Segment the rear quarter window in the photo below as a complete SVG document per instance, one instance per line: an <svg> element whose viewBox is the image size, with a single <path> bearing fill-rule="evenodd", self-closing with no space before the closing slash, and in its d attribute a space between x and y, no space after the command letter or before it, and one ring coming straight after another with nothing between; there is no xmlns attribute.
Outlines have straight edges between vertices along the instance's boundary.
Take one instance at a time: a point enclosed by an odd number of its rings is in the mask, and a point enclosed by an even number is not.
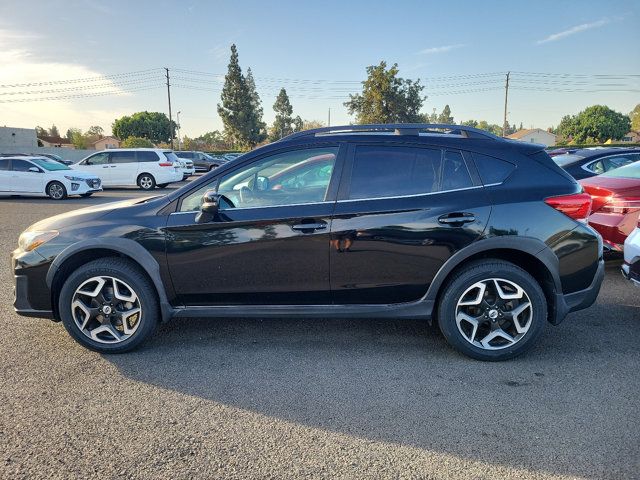
<svg viewBox="0 0 640 480"><path fill-rule="evenodd" d="M156 152L150 151L139 151L138 150L137 155L138 162L156 162L160 159L159 158Z"/></svg>
<svg viewBox="0 0 640 480"><path fill-rule="evenodd" d="M510 162L493 157L477 153L473 153L472 155L482 182L485 185L501 183L507 179L511 173L515 170L516 166Z"/></svg>

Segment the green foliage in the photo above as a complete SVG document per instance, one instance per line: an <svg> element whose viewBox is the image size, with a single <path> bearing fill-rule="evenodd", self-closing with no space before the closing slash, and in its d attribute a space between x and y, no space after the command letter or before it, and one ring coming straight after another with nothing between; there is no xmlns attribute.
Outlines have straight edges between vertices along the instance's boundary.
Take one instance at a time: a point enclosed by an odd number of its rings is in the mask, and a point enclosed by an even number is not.
<svg viewBox="0 0 640 480"><path fill-rule="evenodd" d="M274 121L269 134L269 140L274 141L293 133L294 129L293 124L294 120L292 116L293 110L285 89L282 87L273 106L274 112L276 113Z"/></svg>
<svg viewBox="0 0 640 480"><path fill-rule="evenodd" d="M326 125L322 122L317 120L303 120L302 130L306 130L320 128L324 127Z"/></svg>
<svg viewBox="0 0 640 480"><path fill-rule="evenodd" d="M154 145L149 139L141 137L132 136L125 138L121 145L124 148L153 148Z"/></svg>
<svg viewBox="0 0 640 480"><path fill-rule="evenodd" d="M70 142L72 142L74 133L82 134L81 130L77 128L72 127L68 129L65 136Z"/></svg>
<svg viewBox="0 0 640 480"><path fill-rule="evenodd" d="M89 136L101 138L104 136L104 131L102 127L98 126L92 126L88 129L87 134Z"/></svg>
<svg viewBox="0 0 640 480"><path fill-rule="evenodd" d="M89 141L87 137L82 134L81 130L77 129L73 129L72 134L71 141L76 149L87 149L89 145Z"/></svg>
<svg viewBox="0 0 640 480"><path fill-rule="evenodd" d="M485 120L479 120L481 121L473 120L468 120L461 123L461 125L468 126L479 129L487 131L493 134L498 136L502 136L502 127L498 125L494 124L490 124ZM514 125L508 129L506 134L508 135L514 131L515 131L515 125Z"/></svg>
<svg viewBox="0 0 640 480"><path fill-rule="evenodd" d="M50 137L60 137L60 134L58 128L57 129L56 125L52 125L48 132Z"/></svg>
<svg viewBox="0 0 640 480"><path fill-rule="evenodd" d="M217 105L218 112L224 124L225 136L229 138L236 147L243 149L253 148L265 138L265 125L262 119L262 110L251 72L246 80L239 64L237 49L234 43L231 47L231 56L221 96L222 104Z"/></svg>
<svg viewBox="0 0 640 480"><path fill-rule="evenodd" d="M44 128L40 126L36 126L35 128L37 137L41 137L48 136L48 131Z"/></svg>
<svg viewBox="0 0 640 480"><path fill-rule="evenodd" d="M454 123L454 119L452 115L451 114L451 110L448 104L446 104L441 114L438 116L437 123L444 124L452 124Z"/></svg>
<svg viewBox="0 0 640 480"><path fill-rule="evenodd" d="M555 132L565 140L571 140L572 145L578 143L583 144L602 143L610 139L615 140L621 139L631 128L631 121L629 117L613 110L606 106L600 105L595 105L585 109L577 115L573 116L568 115L563 117Z"/></svg>
<svg viewBox="0 0 640 480"><path fill-rule="evenodd" d="M166 143L171 142L172 131L171 127L173 123L173 131L175 132L176 123L169 121L168 117L163 113L159 112L149 112L145 111L135 113L130 116L124 116L115 120L112 126L113 135L121 139L125 139L129 137L139 137L149 139L153 144Z"/></svg>
<svg viewBox="0 0 640 480"><path fill-rule="evenodd" d="M386 62L382 61L379 65L367 67L367 78L363 83L362 94L350 95L350 100L344 103L351 115L356 114L356 122L360 124L375 123L407 123L420 122L423 117L419 113L425 98L421 94L423 87L419 80L414 81L398 77L399 70L396 63L388 71Z"/></svg>
<svg viewBox="0 0 640 480"><path fill-rule="evenodd" d="M640 131L640 104L637 104L633 110L629 113L629 117L631 121L631 130L636 131Z"/></svg>
<svg viewBox="0 0 640 480"><path fill-rule="evenodd" d="M185 150L212 151L225 151L230 150L232 146L232 142L227 139L223 134L216 130L215 131L209 132L195 138L190 138L186 136L183 139L182 149Z"/></svg>

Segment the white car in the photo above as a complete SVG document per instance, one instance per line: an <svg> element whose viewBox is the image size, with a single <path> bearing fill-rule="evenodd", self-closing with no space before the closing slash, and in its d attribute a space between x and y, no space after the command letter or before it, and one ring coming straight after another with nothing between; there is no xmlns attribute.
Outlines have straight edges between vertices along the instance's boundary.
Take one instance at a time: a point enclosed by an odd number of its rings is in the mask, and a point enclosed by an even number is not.
<svg viewBox="0 0 640 480"><path fill-rule="evenodd" d="M179 161L180 162L183 175L183 180L187 179L191 175L195 174L195 169L193 161L189 159L178 157Z"/></svg>
<svg viewBox="0 0 640 480"><path fill-rule="evenodd" d="M623 275L634 284L640 287L640 227L637 227L626 239L624 245L624 263L621 268Z"/></svg>
<svg viewBox="0 0 640 480"><path fill-rule="evenodd" d="M49 158L33 156L20 156L18 157L6 157L0 158L0 195L48 196L55 200L61 200L70 195L79 195L85 197L102 190L99 176L88 172L73 170L67 166Z"/></svg>
<svg viewBox="0 0 640 480"><path fill-rule="evenodd" d="M86 171L101 177L103 187L136 185L144 190L151 190L156 187L164 188L170 183L182 181L184 174L178 157L170 150L147 148L133 148L131 149L109 149L98 152L87 157L75 164L71 165L71 168Z"/></svg>

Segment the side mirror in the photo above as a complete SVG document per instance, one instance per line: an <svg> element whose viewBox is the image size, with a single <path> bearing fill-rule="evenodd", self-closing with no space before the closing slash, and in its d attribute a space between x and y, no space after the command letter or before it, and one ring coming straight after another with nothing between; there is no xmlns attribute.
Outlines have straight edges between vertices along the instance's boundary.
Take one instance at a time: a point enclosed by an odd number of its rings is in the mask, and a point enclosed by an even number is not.
<svg viewBox="0 0 640 480"><path fill-rule="evenodd" d="M259 191L264 191L268 190L269 186L269 180L267 177L263 176L258 176L256 180L256 189Z"/></svg>
<svg viewBox="0 0 640 480"><path fill-rule="evenodd" d="M31 172L37 173L41 173L41 170L37 167L29 167L28 171Z"/></svg>
<svg viewBox="0 0 640 480"><path fill-rule="evenodd" d="M206 223L211 221L218 214L219 208L220 199L220 195L213 190L208 190L203 194L200 211L197 215L195 219L197 223Z"/></svg>

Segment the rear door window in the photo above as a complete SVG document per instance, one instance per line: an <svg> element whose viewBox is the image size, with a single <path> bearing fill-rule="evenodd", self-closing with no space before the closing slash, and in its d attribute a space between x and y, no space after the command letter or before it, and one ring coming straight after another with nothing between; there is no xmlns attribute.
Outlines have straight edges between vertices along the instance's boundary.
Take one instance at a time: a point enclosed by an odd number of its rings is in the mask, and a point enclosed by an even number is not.
<svg viewBox="0 0 640 480"><path fill-rule="evenodd" d="M512 173L516 166L510 162L486 155L474 153L472 155L483 185L488 185L502 183Z"/></svg>
<svg viewBox="0 0 640 480"><path fill-rule="evenodd" d="M634 162L640 160L640 154L634 154L631 153L627 154L616 155L612 156L603 158L602 161L604 171L609 171L623 166Z"/></svg>
<svg viewBox="0 0 640 480"><path fill-rule="evenodd" d="M115 164L136 163L136 151L119 151L117 152L110 152L110 163Z"/></svg>
<svg viewBox="0 0 640 480"><path fill-rule="evenodd" d="M9 160L7 159L0 159L0 171L8 171L9 169Z"/></svg>
<svg viewBox="0 0 640 480"><path fill-rule="evenodd" d="M12 169L13 171L24 172L28 172L30 167L31 168L36 166L30 162L24 160L14 159L12 162Z"/></svg>
<svg viewBox="0 0 640 480"><path fill-rule="evenodd" d="M404 146L378 145L380 146L357 146L353 160L348 199L370 199L431 193L437 191L439 187L439 178L442 162L442 151L438 149Z"/></svg>
<svg viewBox="0 0 640 480"><path fill-rule="evenodd" d="M152 151L139 151L138 150L137 155L138 162L155 162L159 161L159 158L156 152Z"/></svg>
<svg viewBox="0 0 640 480"><path fill-rule="evenodd" d="M461 153L457 151L446 150L444 155L442 167L441 184L440 190L445 191L454 190L472 187L473 183L465 161Z"/></svg>

